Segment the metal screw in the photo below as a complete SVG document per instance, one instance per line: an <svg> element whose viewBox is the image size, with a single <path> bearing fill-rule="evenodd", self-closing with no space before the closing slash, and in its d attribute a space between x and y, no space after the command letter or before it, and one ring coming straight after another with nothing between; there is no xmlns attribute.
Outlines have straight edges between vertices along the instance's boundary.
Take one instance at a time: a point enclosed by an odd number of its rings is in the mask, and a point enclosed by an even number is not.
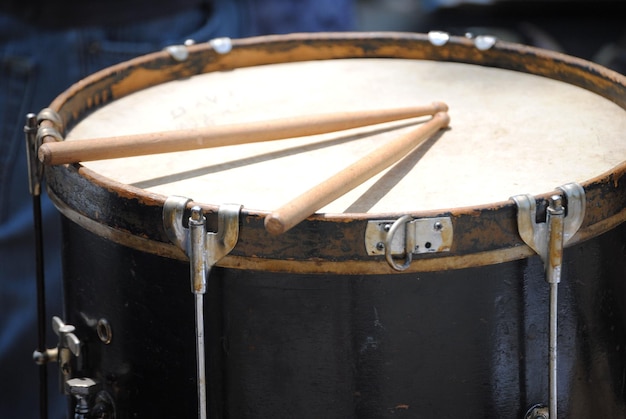
<svg viewBox="0 0 626 419"><path fill-rule="evenodd" d="M95 393L99 387L99 383L90 378L74 378L69 380L65 383L65 387L69 394L76 396L80 396L85 397Z"/></svg>
<svg viewBox="0 0 626 419"><path fill-rule="evenodd" d="M384 250L385 246L383 242L378 242L376 245L376 249L380 251Z"/></svg>
<svg viewBox="0 0 626 419"><path fill-rule="evenodd" d="M391 228L392 225L390 224L386 224L383 226L383 230L386 232L389 232Z"/></svg>
<svg viewBox="0 0 626 419"><path fill-rule="evenodd" d="M201 208L198 206L194 206L191 210L191 220L196 221L201 221L203 215L202 214Z"/></svg>
<svg viewBox="0 0 626 419"><path fill-rule="evenodd" d="M562 202L563 200L561 196L559 195L555 195L551 196L551 202L552 202L551 206L555 208L558 208L562 206Z"/></svg>
<svg viewBox="0 0 626 419"><path fill-rule="evenodd" d="M433 227L435 231L439 231L443 229L443 226L441 222L437 221L437 223L436 221Z"/></svg>

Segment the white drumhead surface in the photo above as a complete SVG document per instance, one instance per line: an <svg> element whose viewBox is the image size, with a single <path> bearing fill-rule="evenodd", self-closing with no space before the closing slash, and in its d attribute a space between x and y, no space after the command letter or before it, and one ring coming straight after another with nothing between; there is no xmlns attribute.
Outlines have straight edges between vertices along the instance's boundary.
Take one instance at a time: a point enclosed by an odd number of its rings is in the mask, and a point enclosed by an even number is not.
<svg viewBox="0 0 626 419"><path fill-rule="evenodd" d="M626 158L626 112L613 103L593 93L565 83L523 73L465 64L397 59L347 59L261 66L200 75L146 89L104 106L79 123L68 135L68 141L255 121L310 114L403 107L445 101L450 107L451 126L398 163L320 210L329 213L371 213L420 211L482 205L506 200L513 195L546 193L565 183L586 181L612 169ZM249 209L272 211L382 145L413 128L394 123L302 138L147 156L88 162L82 164L103 176L162 195L182 195L207 204L238 203Z"/></svg>

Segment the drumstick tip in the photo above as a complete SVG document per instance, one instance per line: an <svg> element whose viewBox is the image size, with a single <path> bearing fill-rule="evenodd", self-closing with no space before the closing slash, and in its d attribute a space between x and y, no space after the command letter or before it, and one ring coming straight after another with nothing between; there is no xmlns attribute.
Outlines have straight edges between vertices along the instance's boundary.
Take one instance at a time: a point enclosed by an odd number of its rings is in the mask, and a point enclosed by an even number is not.
<svg viewBox="0 0 626 419"><path fill-rule="evenodd" d="M53 156L52 157L52 152L46 144L43 144L39 147L38 152L38 157L39 161L47 166L50 162Z"/></svg>
<svg viewBox="0 0 626 419"><path fill-rule="evenodd" d="M441 112L447 112L449 108L448 109L448 105L444 102L438 101L436 101L432 103L432 105L434 108L434 113Z"/></svg>
<svg viewBox="0 0 626 419"><path fill-rule="evenodd" d="M285 232L286 230L284 223L281 220L279 215L273 213L265 216L264 224L266 231L273 235L279 235Z"/></svg>
<svg viewBox="0 0 626 419"><path fill-rule="evenodd" d="M450 122L450 117L448 113L446 112L437 112L434 116L433 114L433 119L437 119L441 120L439 122L442 129L448 127Z"/></svg>

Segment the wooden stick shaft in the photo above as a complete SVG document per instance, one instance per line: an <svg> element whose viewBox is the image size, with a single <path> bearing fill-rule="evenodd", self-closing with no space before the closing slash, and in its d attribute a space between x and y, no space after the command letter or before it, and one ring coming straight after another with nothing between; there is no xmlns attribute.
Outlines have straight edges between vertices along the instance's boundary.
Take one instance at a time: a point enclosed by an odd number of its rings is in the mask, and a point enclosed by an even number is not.
<svg viewBox="0 0 626 419"><path fill-rule="evenodd" d="M424 141L449 124L449 117L447 113L441 112L434 115L431 120L421 125L413 131L378 148L353 164L304 193L267 216L265 220L266 230L272 234L280 234L288 230L312 214L316 211L367 180L376 174L400 160Z"/></svg>
<svg viewBox="0 0 626 419"><path fill-rule="evenodd" d="M439 101L430 105L417 107L370 111L340 113L314 116L296 117L287 119L239 124L216 126L204 128L138 135L122 136L88 140L55 142L46 142L39 148L38 157L44 164L52 165L162 153L224 146L283 139L331 132L398 120L434 114L438 112L447 110L447 106Z"/></svg>

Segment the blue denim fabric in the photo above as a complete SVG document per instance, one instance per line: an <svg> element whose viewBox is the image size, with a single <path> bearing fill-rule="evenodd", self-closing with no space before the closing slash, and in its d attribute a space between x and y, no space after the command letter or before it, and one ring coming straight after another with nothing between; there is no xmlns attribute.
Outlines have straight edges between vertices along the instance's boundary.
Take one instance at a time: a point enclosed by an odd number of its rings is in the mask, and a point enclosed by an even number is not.
<svg viewBox="0 0 626 419"><path fill-rule="evenodd" d="M215 0L211 16L200 10L192 10L156 20L111 28L95 27L61 30L43 30L0 13L0 418L33 418L38 416L38 372L31 355L36 346L36 307L34 241L31 200L28 189L23 127L26 113L36 112L49 105L56 96L77 81L105 67L191 39L200 43L219 36L239 37L262 34L301 31L325 31L350 29L352 24L352 0L319 1L315 0ZM45 249L47 320L56 315L63 317L62 302L59 216L44 193L42 198ZM66 399L59 394L56 365L49 367L50 418L65 417ZM49 330L47 341L49 347L56 345L56 336Z"/></svg>
<svg viewBox="0 0 626 419"><path fill-rule="evenodd" d="M242 12L242 5L231 1L217 2L211 17L198 10L185 11L173 16L148 22L113 28L88 27L78 30L44 31L0 14L0 375L0 418L38 418L38 370L32 360L32 353L36 346L36 314L34 250L31 199L28 190L23 128L26 112L37 112L50 104L54 97L75 82L104 67L190 39L205 41L218 36L240 37L247 34L249 26L245 23L246 13ZM44 193L42 199L45 247L47 318L56 315L63 316L62 307L59 216ZM56 367L51 367L49 393L51 417L64 417L65 399L59 395ZM50 331L48 338L48 346L55 346L56 338Z"/></svg>
<svg viewBox="0 0 626 419"><path fill-rule="evenodd" d="M260 34L282 34L298 32L343 31L352 30L355 24L355 5L353 0L252 0L253 31Z"/></svg>

